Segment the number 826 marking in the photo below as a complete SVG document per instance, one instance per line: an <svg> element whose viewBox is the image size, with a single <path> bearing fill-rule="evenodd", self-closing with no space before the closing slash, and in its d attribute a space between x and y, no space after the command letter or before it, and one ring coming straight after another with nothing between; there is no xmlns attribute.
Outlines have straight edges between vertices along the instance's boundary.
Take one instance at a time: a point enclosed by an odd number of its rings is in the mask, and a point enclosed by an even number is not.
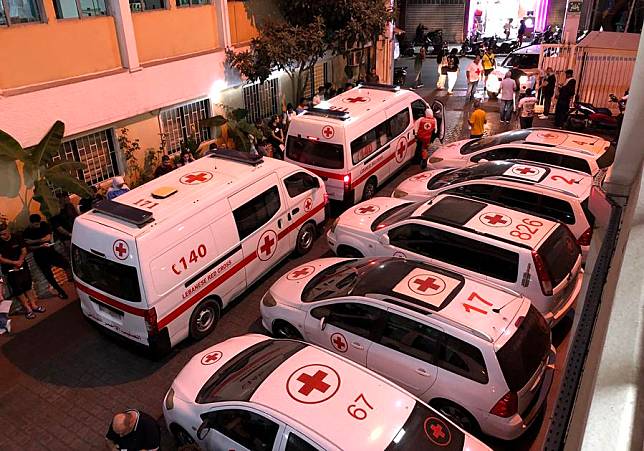
<svg viewBox="0 0 644 451"><path fill-rule="evenodd" d="M528 241L532 239L535 234L539 231L539 228L543 226L543 222L536 220L531 220L524 218L521 223L517 224L514 229L510 233L511 236L516 237L522 240Z"/></svg>

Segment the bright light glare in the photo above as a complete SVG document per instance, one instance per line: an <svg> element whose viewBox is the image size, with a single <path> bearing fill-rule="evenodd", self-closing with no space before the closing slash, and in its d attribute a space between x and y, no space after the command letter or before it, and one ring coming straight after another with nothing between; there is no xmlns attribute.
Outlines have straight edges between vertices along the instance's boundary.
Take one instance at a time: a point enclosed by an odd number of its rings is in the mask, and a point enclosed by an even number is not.
<svg viewBox="0 0 644 451"><path fill-rule="evenodd" d="M374 441L378 440L382 433L383 432L381 427L377 427L372 431L370 435L369 440L373 442Z"/></svg>
<svg viewBox="0 0 644 451"><path fill-rule="evenodd" d="M213 103L218 104L222 102L222 92L228 88L227 81L219 79L214 82L210 89L209 94L210 99Z"/></svg>
<svg viewBox="0 0 644 451"><path fill-rule="evenodd" d="M314 106L319 109L329 109L331 105L329 101L325 100L322 100L318 105Z"/></svg>
<svg viewBox="0 0 644 451"><path fill-rule="evenodd" d="M401 441L405 433L405 431L402 427L399 432L396 435L393 440L394 443L397 444Z"/></svg>
<svg viewBox="0 0 644 451"><path fill-rule="evenodd" d="M526 76L522 76L519 78L519 82L522 84L526 84L528 81L528 77Z"/></svg>

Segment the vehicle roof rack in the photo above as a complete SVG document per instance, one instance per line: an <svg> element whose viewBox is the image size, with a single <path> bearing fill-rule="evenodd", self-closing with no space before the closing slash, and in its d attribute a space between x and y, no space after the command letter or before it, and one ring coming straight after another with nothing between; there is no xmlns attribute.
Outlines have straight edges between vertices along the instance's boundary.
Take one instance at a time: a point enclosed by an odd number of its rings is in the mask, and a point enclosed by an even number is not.
<svg viewBox="0 0 644 451"><path fill-rule="evenodd" d="M393 92L401 91L400 90L400 86L398 85L385 84L377 83L361 83L356 87L361 88L379 90Z"/></svg>
<svg viewBox="0 0 644 451"><path fill-rule="evenodd" d="M110 217L120 219L136 226L140 228L144 227L147 223L155 221L152 212L134 207L111 200L105 199L96 204L92 211L104 214Z"/></svg>
<svg viewBox="0 0 644 451"><path fill-rule="evenodd" d="M259 164L263 162L263 158L259 155L252 155L249 153L236 150L228 149L218 149L209 154L209 158L220 158L243 163L250 164L254 166Z"/></svg>
<svg viewBox="0 0 644 451"><path fill-rule="evenodd" d="M305 114L342 120L346 120L350 118L350 114L348 112L344 111L335 110L319 108L314 107L303 111Z"/></svg>

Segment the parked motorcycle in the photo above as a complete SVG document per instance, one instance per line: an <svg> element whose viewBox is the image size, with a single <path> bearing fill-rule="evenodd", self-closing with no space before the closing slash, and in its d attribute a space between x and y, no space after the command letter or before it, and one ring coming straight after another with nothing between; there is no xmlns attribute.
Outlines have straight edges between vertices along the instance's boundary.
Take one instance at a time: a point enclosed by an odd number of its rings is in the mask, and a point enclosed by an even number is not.
<svg viewBox="0 0 644 451"><path fill-rule="evenodd" d="M609 94L610 102L618 104L620 111L618 116L613 116L612 111L608 108L595 106L590 103L575 101L573 106L570 110L567 122L567 128L578 131L591 128L617 129L618 123L619 115L623 114L620 100L613 94Z"/></svg>
<svg viewBox="0 0 644 451"><path fill-rule="evenodd" d="M394 85L403 86L404 86L406 80L407 70L407 66L399 66L394 69L393 79Z"/></svg>

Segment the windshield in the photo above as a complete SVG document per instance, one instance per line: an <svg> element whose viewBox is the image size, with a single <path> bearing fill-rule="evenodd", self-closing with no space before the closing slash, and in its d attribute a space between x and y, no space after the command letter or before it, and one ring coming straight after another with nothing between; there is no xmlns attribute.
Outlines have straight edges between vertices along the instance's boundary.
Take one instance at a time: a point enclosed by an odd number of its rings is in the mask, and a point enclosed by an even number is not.
<svg viewBox="0 0 644 451"><path fill-rule="evenodd" d="M135 267L129 266L115 262L86 251L72 244L72 265L74 274L85 283L93 288L100 290L118 298L131 302L141 302L141 298L137 270Z"/></svg>
<svg viewBox="0 0 644 451"><path fill-rule="evenodd" d="M268 339L246 349L227 362L209 378L197 395L196 402L200 404L212 403L222 401L248 401L263 382L278 367L296 353L307 346L303 343L290 340L276 340Z"/></svg>
<svg viewBox="0 0 644 451"><path fill-rule="evenodd" d="M545 320L535 307L531 306L517 330L497 353L500 366L510 390L516 392L521 390L533 376L548 353L551 345L550 330Z"/></svg>
<svg viewBox="0 0 644 451"><path fill-rule="evenodd" d="M534 69L538 68L539 62L539 54L510 54L505 60L502 65L505 67L513 67L521 69Z"/></svg>
<svg viewBox="0 0 644 451"><path fill-rule="evenodd" d="M426 202L422 201L420 202L410 203L406 203L393 208L380 215L373 223L371 227L372 231L378 230L387 227L400 221L406 219L412 215L416 209Z"/></svg>
<svg viewBox="0 0 644 451"><path fill-rule="evenodd" d="M343 147L339 144L333 144L313 139L308 139L296 136L288 136L286 146L286 157L292 160L307 165L331 169L342 169L344 165Z"/></svg>
<svg viewBox="0 0 644 451"><path fill-rule="evenodd" d="M510 143L525 140L532 131L527 129L525 130L520 130L502 133L492 136L488 136L467 142L461 147L460 152L461 154L465 155L492 147L497 145Z"/></svg>
<svg viewBox="0 0 644 451"><path fill-rule="evenodd" d="M349 295L359 279L359 273L361 269L368 266L369 261L361 260L352 260L334 265L324 270L313 278L306 286L303 291L301 298L303 302L313 302L319 300Z"/></svg>
<svg viewBox="0 0 644 451"><path fill-rule="evenodd" d="M414 407L410 415L403 426L396 435L385 451L402 451L413 450L417 451L444 450L449 451L456 450L460 451L464 449L465 435L462 431L431 408L417 402Z"/></svg>
<svg viewBox="0 0 644 451"><path fill-rule="evenodd" d="M515 163L511 163L500 161L493 161L495 162L480 163L474 166L446 171L441 173L430 179L427 185L427 190L434 190L457 183L494 176L498 176L503 174Z"/></svg>
<svg viewBox="0 0 644 451"><path fill-rule="evenodd" d="M548 238L540 248L538 252L543 259L549 273L552 286L556 287L571 274L580 254L580 248L567 227L563 225L559 225Z"/></svg>

